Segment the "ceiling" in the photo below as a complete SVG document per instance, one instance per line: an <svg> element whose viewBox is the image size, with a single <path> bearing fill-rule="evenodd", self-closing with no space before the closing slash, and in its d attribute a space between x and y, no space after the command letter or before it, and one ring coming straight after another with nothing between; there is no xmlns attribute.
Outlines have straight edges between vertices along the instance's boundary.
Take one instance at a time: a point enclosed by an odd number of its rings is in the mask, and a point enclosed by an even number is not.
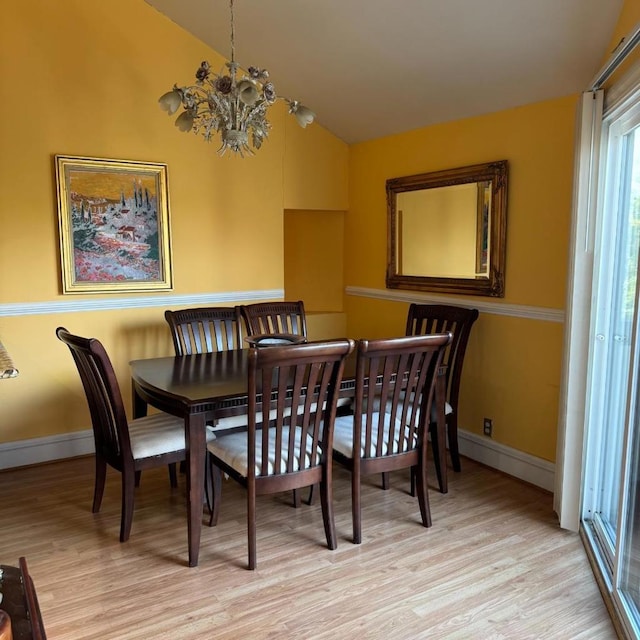
<svg viewBox="0 0 640 640"><path fill-rule="evenodd" d="M253 66L267 69L279 95L298 100L316 112L318 122L347 143L354 143L425 126L577 93L586 88L605 60L623 0L234 0L236 60L244 67ZM153 7L226 57L230 57L230 16L228 0L145 0ZM183 78L167 78L167 84L189 85L201 60L193 60L193 68L185 68Z"/></svg>

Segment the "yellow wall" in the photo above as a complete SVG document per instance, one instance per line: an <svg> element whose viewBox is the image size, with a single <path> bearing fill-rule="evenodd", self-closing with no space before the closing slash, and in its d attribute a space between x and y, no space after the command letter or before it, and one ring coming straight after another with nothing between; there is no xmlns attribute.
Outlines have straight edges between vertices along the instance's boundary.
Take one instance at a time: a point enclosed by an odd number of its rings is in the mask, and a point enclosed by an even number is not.
<svg viewBox="0 0 640 640"><path fill-rule="evenodd" d="M352 146L350 158L350 208L345 231L345 285L385 290L386 244L386 221L385 180L391 178L504 159L509 161L505 297L502 303L560 309L564 306L571 201L576 95L464 120L442 124ZM550 461L555 459L557 413L563 324L482 313L471 334L461 389L460 427L481 434L483 417L492 417L495 441ZM345 306L350 337L403 334L408 304L347 296ZM471 306L475 299L460 297L460 302Z"/></svg>
<svg viewBox="0 0 640 640"><path fill-rule="evenodd" d="M345 211L348 206L348 167L349 147L340 140L321 127L315 124L302 129L291 116L285 119L285 135L284 176L285 182L284 209L295 210Z"/></svg>
<svg viewBox="0 0 640 640"><path fill-rule="evenodd" d="M285 298L291 300L304 299L306 312L342 312L344 287L343 277L344 225L345 213L338 211L286 211L284 219L285 277Z"/></svg>
<svg viewBox="0 0 640 640"><path fill-rule="evenodd" d="M225 60L141 0L110 0L104 3L81 0L25 0L4 5L0 34L0 258L0 337L15 359L21 376L0 382L0 443L89 429L89 417L69 352L54 336L55 327L62 324L77 334L99 336L112 356L128 407L129 403L128 360L172 352L160 307L111 311L3 316L2 305L69 301L70 296L62 296L53 156L59 154L165 162L168 166L175 294L182 295L284 288L284 207L346 210L347 201L347 146L316 123L302 131L280 102L271 110L272 132L260 152L251 158L218 157L216 142L209 144L193 134L179 133L156 99L175 84L190 84L201 60L207 60L218 70ZM96 300L102 296L73 296L73 300Z"/></svg>

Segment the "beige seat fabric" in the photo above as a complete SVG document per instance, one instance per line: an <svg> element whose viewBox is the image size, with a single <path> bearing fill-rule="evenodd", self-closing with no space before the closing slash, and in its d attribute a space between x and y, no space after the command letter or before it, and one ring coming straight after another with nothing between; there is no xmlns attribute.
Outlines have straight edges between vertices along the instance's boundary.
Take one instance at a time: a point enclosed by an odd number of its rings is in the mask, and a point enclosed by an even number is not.
<svg viewBox="0 0 640 640"><path fill-rule="evenodd" d="M208 444L208 450L244 476L248 473L247 433L240 432L219 437ZM269 429L268 474L272 476L275 472L275 439L276 429ZM300 464L300 448L295 446L293 467L295 471L309 467L312 454L310 441L305 454L304 464ZM258 441L255 448L256 452L255 475L259 476L262 463L261 447ZM280 461L279 473L284 473L287 469L288 458L284 456ZM287 440L289 436L289 429L285 427L282 431L282 440ZM317 448L316 459L321 455L321 449ZM296 433L300 434L300 429L296 427ZM296 440L301 439L298 434Z"/></svg>

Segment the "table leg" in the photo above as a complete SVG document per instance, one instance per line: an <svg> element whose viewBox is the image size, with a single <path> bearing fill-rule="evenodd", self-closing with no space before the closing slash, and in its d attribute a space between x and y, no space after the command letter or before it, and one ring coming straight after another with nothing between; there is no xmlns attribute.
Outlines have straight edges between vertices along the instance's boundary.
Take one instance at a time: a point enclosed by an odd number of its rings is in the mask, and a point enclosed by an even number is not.
<svg viewBox="0 0 640 640"><path fill-rule="evenodd" d="M205 414L194 414L187 417L185 421L187 474L187 502L189 566L194 567L198 565L200 543L202 523L203 497L206 447L205 426Z"/></svg>
<svg viewBox="0 0 640 640"><path fill-rule="evenodd" d="M141 398L137 392L137 388L135 382L132 382L132 392L133 414L133 418L143 417L147 415L147 403Z"/></svg>

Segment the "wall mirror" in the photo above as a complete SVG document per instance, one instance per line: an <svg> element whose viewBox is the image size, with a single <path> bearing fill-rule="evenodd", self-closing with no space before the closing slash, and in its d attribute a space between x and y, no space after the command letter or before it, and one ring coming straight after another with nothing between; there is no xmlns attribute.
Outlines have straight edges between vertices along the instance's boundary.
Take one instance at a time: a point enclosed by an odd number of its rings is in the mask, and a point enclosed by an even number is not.
<svg viewBox="0 0 640 640"><path fill-rule="evenodd" d="M388 217L387 266L386 283L388 288L503 297L506 253L507 160L391 179L386 182Z"/></svg>

